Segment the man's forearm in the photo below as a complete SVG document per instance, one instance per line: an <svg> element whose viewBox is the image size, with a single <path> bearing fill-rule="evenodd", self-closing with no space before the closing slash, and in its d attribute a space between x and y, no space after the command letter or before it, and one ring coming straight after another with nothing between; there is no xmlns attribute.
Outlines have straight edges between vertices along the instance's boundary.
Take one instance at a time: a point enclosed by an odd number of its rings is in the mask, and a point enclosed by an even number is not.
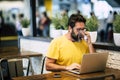
<svg viewBox="0 0 120 80"><path fill-rule="evenodd" d="M55 71L62 70L66 70L66 66L63 66L52 63L46 63L46 70L51 71Z"/></svg>
<svg viewBox="0 0 120 80"><path fill-rule="evenodd" d="M94 53L95 51L94 47L93 46L91 42L89 45L88 43L90 53Z"/></svg>

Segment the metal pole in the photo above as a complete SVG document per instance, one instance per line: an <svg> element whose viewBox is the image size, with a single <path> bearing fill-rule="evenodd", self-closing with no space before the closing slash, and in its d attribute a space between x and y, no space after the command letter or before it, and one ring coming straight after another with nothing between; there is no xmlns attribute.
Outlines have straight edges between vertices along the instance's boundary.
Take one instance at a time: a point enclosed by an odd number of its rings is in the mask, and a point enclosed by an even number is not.
<svg viewBox="0 0 120 80"><path fill-rule="evenodd" d="M36 14L35 16L36 10L36 0L30 0L30 11L31 15L30 13L31 17L31 21L32 31L32 36L35 37L37 36L36 25Z"/></svg>

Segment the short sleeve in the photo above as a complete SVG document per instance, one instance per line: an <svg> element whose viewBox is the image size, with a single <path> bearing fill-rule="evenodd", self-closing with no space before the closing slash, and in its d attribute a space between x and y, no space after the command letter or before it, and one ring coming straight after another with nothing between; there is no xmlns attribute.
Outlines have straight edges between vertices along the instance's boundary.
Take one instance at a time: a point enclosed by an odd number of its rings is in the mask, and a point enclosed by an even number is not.
<svg viewBox="0 0 120 80"><path fill-rule="evenodd" d="M58 59L59 55L59 51L60 53L59 49L59 45L57 44L59 44L58 40L54 40L56 39L52 40L52 41L49 46L47 53L47 55L46 56L50 58L57 59Z"/></svg>

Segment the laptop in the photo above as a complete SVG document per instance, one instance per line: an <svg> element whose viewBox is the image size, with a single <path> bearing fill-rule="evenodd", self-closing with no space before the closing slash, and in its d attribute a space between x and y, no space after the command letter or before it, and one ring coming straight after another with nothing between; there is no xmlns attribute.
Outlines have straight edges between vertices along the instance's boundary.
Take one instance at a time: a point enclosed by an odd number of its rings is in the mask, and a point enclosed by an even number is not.
<svg viewBox="0 0 120 80"><path fill-rule="evenodd" d="M105 70L108 56L108 53L94 53L92 54L84 54L83 57L81 65L81 69L79 70L68 70L71 72L77 74L81 74L94 72L103 71Z"/></svg>

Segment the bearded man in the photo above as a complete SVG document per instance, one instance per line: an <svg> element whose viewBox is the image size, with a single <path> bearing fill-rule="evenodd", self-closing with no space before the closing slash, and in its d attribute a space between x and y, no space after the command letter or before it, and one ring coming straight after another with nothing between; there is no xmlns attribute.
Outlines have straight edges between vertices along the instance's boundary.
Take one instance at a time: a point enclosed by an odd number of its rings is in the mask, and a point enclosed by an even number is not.
<svg viewBox="0 0 120 80"><path fill-rule="evenodd" d="M46 70L51 71L65 70L80 69L81 65L81 61L84 54L93 53L95 52L93 45L92 45L90 36L86 30L85 26L86 20L82 15L78 14L72 14L69 19L68 24L68 32L64 35L52 40L52 42L51 42L49 47L48 50L46 57L46 61L45 66L46 66Z"/></svg>

